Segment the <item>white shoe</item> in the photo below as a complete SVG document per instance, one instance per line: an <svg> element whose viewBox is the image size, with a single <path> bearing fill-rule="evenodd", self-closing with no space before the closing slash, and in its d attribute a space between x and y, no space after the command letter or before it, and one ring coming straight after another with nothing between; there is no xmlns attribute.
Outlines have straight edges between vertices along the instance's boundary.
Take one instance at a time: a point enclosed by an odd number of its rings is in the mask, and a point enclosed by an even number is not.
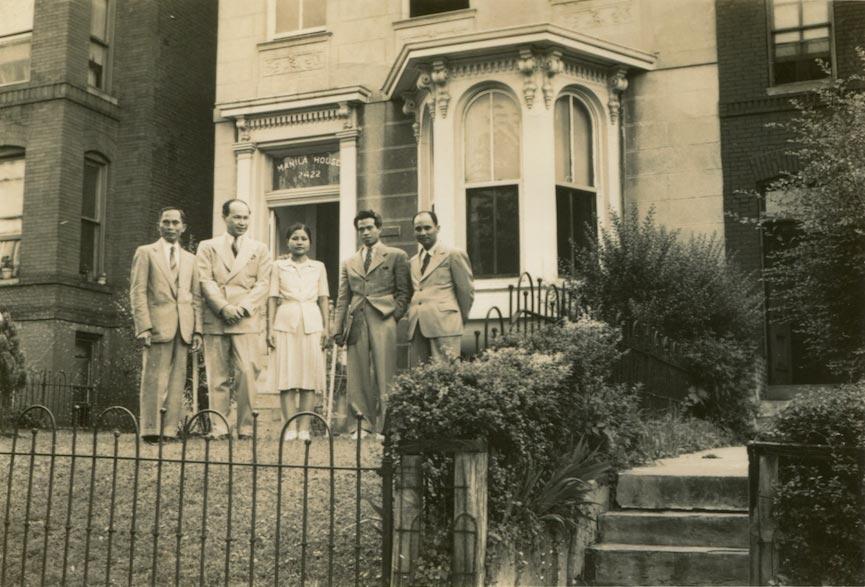
<svg viewBox="0 0 865 587"><path fill-rule="evenodd" d="M292 428L290 428L285 431L283 439L287 441L292 441L297 439L298 438L298 434L296 430Z"/></svg>
<svg viewBox="0 0 865 587"><path fill-rule="evenodd" d="M312 439L309 431L301 431L298 435L299 439L304 441Z"/></svg>
<svg viewBox="0 0 865 587"><path fill-rule="evenodd" d="M356 430L355 432L351 433L350 437L353 441L358 439L358 434ZM362 431L360 437L360 438L364 438L368 435L366 431Z"/></svg>
<svg viewBox="0 0 865 587"><path fill-rule="evenodd" d="M379 433L375 434L375 436L376 441L383 443L385 439L385 436L382 434Z"/></svg>

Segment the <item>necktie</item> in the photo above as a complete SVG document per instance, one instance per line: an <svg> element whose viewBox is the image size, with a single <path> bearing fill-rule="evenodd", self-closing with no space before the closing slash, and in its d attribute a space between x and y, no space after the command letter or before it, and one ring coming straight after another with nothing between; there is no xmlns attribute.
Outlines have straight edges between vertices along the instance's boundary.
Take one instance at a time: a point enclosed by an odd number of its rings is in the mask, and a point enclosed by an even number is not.
<svg viewBox="0 0 865 587"><path fill-rule="evenodd" d="M175 252L176 247L172 245L169 250L169 266L176 284L179 280L179 277L177 264L176 251Z"/></svg>
<svg viewBox="0 0 865 587"><path fill-rule="evenodd" d="M421 273L422 276L425 272L428 266L430 259L431 255L427 252L425 251L422 253L423 257L420 274Z"/></svg>
<svg viewBox="0 0 865 587"><path fill-rule="evenodd" d="M236 238L232 240L231 248L232 252L235 257L238 255L238 247L237 238Z"/></svg>
<svg viewBox="0 0 865 587"><path fill-rule="evenodd" d="M372 251L371 247L367 247L366 255L364 261L364 269L365 273L367 272L371 264L372 258Z"/></svg>

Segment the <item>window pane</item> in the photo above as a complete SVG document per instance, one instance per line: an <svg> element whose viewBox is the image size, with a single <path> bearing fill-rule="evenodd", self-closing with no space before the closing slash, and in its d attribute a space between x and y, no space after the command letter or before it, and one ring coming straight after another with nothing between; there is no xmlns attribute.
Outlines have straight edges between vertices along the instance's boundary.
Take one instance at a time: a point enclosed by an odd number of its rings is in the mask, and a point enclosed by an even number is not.
<svg viewBox="0 0 865 587"><path fill-rule="evenodd" d="M333 185L339 185L340 159L338 150L294 153L275 156L273 162L273 190L303 188L316 186Z"/></svg>
<svg viewBox="0 0 865 587"><path fill-rule="evenodd" d="M91 11L90 32L91 36L103 41L107 41L107 26L108 4L108 0L91 0Z"/></svg>
<svg viewBox="0 0 865 587"><path fill-rule="evenodd" d="M326 0L303 0L303 19L302 28L318 27L326 25Z"/></svg>
<svg viewBox="0 0 865 587"><path fill-rule="evenodd" d="M823 23L829 21L828 4L827 0L805 0L803 4L803 24L807 25Z"/></svg>
<svg viewBox="0 0 865 587"><path fill-rule="evenodd" d="M573 162L574 184L593 187L592 136L591 123L588 112L583 104L576 99L572 99L573 141L574 147Z"/></svg>
<svg viewBox="0 0 865 587"><path fill-rule="evenodd" d="M24 158L9 159L0 160L0 218L21 217L23 209L24 177L24 168L25 162Z"/></svg>
<svg viewBox="0 0 865 587"><path fill-rule="evenodd" d="M88 71L88 84L94 88L104 89L104 66L108 49L96 42L91 42L90 45Z"/></svg>
<svg viewBox="0 0 865 587"><path fill-rule="evenodd" d="M793 1L785 0L775 0L773 8L774 25L774 29L792 28L800 26L799 15L799 4L798 0Z"/></svg>
<svg viewBox="0 0 865 587"><path fill-rule="evenodd" d="M415 17L462 9L469 8L469 0L411 0L410 5L410 17Z"/></svg>
<svg viewBox="0 0 865 587"><path fill-rule="evenodd" d="M276 25L275 29L277 33L294 31L300 29L299 0L276 0Z"/></svg>
<svg viewBox="0 0 865 587"><path fill-rule="evenodd" d="M494 180L499 181L503 180L516 179L520 178L520 136L520 115L518 107L511 98L501 93L495 92L493 96L493 148Z"/></svg>
<svg viewBox="0 0 865 587"><path fill-rule="evenodd" d="M96 253L97 249L98 227L95 223L82 219L81 228L80 255L79 272L93 272L96 268Z"/></svg>
<svg viewBox="0 0 865 587"><path fill-rule="evenodd" d="M818 56L829 54L829 40L824 38L825 39L818 39L803 43L803 47L802 51L804 55L814 58Z"/></svg>
<svg viewBox="0 0 865 587"><path fill-rule="evenodd" d="M596 197L594 193L568 188L561 186L557 186L556 191L557 217L557 235L559 266L560 270L568 271L572 269L576 255L596 239L597 222L596 207Z"/></svg>
<svg viewBox="0 0 865 587"><path fill-rule="evenodd" d="M468 251L475 274L481 277L518 275L519 269L519 235L518 194L517 185L492 187L467 190L467 231Z"/></svg>
<svg viewBox="0 0 865 587"><path fill-rule="evenodd" d="M570 149L570 108L569 104L570 98L566 96L556 101L554 113L555 141L555 149L556 181L560 183L565 182L571 182L571 175L570 162L571 158Z"/></svg>
<svg viewBox="0 0 865 587"><path fill-rule="evenodd" d="M22 39L0 45L0 84L5 84L29 80L31 42L28 36Z"/></svg>
<svg viewBox="0 0 865 587"><path fill-rule="evenodd" d="M828 27L819 27L821 28L809 29L803 31L803 40L809 40L824 39L828 40L829 35L829 31Z"/></svg>
<svg viewBox="0 0 865 587"><path fill-rule="evenodd" d="M0 36L4 36L19 33L30 31L33 27L33 14L34 0L2 0L0 3Z"/></svg>
<svg viewBox="0 0 865 587"><path fill-rule="evenodd" d="M490 94L484 94L473 102L466 113L465 122L465 138L464 142L465 158L465 182L473 182L490 181L492 177L491 162L490 106Z"/></svg>
<svg viewBox="0 0 865 587"><path fill-rule="evenodd" d="M82 216L87 218L98 219L98 206L99 192L101 188L100 181L100 177L103 166L93 162L87 161L84 167L84 177L82 197Z"/></svg>

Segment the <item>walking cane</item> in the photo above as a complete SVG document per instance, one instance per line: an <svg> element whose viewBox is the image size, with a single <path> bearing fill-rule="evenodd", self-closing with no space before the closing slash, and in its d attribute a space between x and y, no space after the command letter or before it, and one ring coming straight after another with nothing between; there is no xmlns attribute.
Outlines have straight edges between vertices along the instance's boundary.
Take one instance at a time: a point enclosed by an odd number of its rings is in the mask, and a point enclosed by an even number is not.
<svg viewBox="0 0 865 587"><path fill-rule="evenodd" d="M341 347L334 343L332 353L330 372L330 378L328 388L328 394L326 406L326 421L329 428L331 426L331 422L333 406L333 400L335 388L336 367L339 353Z"/></svg>
<svg viewBox="0 0 865 587"><path fill-rule="evenodd" d="M198 413L198 388L199 384L198 361L198 351L191 353L192 359L192 400L191 404L192 408L192 414L194 415Z"/></svg>

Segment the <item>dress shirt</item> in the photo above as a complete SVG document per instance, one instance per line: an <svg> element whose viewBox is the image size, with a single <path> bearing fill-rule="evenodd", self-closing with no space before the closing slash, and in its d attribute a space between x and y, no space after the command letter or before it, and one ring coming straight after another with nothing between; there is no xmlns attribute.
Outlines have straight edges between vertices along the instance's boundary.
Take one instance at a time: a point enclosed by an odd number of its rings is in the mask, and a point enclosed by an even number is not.
<svg viewBox="0 0 865 587"><path fill-rule="evenodd" d="M423 263L424 255L433 256L438 249L439 244L437 241L429 250L425 249L422 245L418 245L419 253L419 260L422 267Z"/></svg>
<svg viewBox="0 0 865 587"><path fill-rule="evenodd" d="M174 254L176 263L178 268L180 264L180 247L178 241L172 244L167 241L163 238L159 238L163 248L164 258L165 256L166 264L170 269L171 265L170 261L171 257L170 251L173 247L175 249Z"/></svg>

